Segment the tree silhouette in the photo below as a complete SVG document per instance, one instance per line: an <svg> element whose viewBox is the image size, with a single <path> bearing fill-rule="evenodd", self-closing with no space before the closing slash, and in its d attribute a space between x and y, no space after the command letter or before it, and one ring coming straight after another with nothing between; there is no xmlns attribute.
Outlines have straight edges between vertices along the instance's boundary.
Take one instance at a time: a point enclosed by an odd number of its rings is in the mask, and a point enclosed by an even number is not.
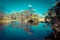
<svg viewBox="0 0 60 40"><path fill-rule="evenodd" d="M59 22L60 18L60 1L58 2L57 2L55 6L54 6L50 9L48 11L48 15L44 18L47 19L48 18L52 20L50 22L52 25L52 28L54 32L52 32L52 33L48 38L47 36L46 40L50 39L48 40L60 40L60 30L59 32L60 28L60 20ZM57 14L54 16L52 16L53 14ZM53 12L53 13L52 14L52 12ZM54 24L52 24L52 23L53 23Z"/></svg>

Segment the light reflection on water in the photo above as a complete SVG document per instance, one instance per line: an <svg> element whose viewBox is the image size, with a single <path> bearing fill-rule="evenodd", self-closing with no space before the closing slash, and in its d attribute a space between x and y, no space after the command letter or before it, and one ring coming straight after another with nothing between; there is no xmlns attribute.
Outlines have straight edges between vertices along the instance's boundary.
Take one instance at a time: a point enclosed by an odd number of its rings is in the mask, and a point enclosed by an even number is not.
<svg viewBox="0 0 60 40"><path fill-rule="evenodd" d="M9 23L6 25L2 24L4 25L0 25L0 29L2 27L3 28L3 32L2 32L4 35L3 34L4 38L14 38L15 39L16 38L24 40L25 39L29 39L27 40L32 39L30 40L36 39L40 39L44 40L42 39L50 34L47 34L52 32L52 30L50 26L46 27L48 25L45 23L39 23L38 25L34 26L35 25L31 25L28 23L24 23L16 22L17 21ZM25 30L27 28L30 30ZM48 32L47 33L47 31L48 31ZM31 33L30 34L30 32L31 32Z"/></svg>

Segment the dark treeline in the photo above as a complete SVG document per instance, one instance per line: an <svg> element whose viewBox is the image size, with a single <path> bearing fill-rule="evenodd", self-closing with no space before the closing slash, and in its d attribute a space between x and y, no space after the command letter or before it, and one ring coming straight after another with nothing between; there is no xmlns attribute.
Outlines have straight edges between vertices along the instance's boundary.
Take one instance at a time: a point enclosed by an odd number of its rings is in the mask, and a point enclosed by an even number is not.
<svg viewBox="0 0 60 40"><path fill-rule="evenodd" d="M60 1L58 2L56 2L55 6L54 6L48 10L48 14L45 18L45 20L47 23L51 23L52 27L52 28L54 32L50 33L52 34L44 39L49 40L60 40ZM47 21L48 18L49 21Z"/></svg>

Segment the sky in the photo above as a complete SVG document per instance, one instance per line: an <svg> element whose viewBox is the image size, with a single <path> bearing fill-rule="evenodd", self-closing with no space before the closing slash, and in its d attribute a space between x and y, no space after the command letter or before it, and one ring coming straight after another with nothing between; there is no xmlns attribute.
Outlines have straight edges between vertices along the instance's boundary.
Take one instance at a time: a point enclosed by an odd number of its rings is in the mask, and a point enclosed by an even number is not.
<svg viewBox="0 0 60 40"><path fill-rule="evenodd" d="M31 7L34 8L37 13L42 14L48 11L48 9L54 5L56 1L57 0L0 0L0 12L2 10L6 13L10 13L14 11L16 11L27 10L29 7L29 5L33 6Z"/></svg>

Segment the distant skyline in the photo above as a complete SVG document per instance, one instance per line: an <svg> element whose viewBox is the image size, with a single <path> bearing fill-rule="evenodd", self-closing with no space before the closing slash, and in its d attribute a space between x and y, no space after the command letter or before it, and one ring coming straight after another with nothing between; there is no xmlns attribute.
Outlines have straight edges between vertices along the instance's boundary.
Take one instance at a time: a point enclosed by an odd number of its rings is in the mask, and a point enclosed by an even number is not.
<svg viewBox="0 0 60 40"><path fill-rule="evenodd" d="M17 11L26 10L30 7L33 7L36 12L42 15L43 13L47 12L49 8L53 6L55 4L56 0L0 0L0 7L3 6L4 8L3 12L4 11L6 13L10 13L14 11ZM0 10L1 10L1 9L0 8Z"/></svg>

